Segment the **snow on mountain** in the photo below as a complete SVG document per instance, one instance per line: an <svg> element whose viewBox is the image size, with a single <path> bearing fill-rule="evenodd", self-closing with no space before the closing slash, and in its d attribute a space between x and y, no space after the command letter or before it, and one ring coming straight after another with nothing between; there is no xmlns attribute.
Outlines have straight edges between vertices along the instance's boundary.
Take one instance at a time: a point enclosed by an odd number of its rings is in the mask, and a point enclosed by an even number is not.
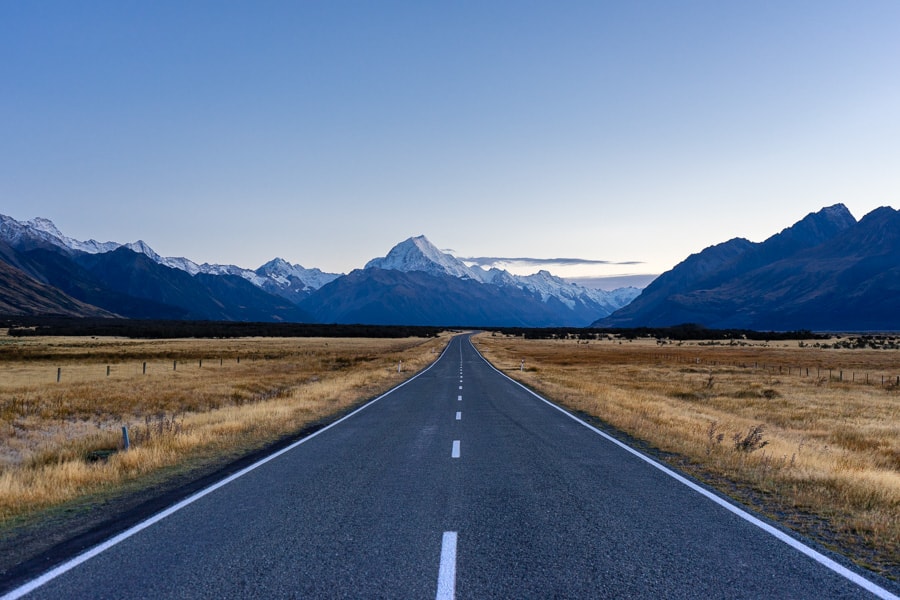
<svg viewBox="0 0 900 600"><path fill-rule="evenodd" d="M434 275L447 275L463 279L472 279L483 283L500 287L513 286L539 296L545 304L554 298L573 311L580 305L596 308L602 311L612 312L628 303L641 292L636 288L626 288L610 291L587 288L568 282L544 270L531 275L519 276L497 268L487 270L477 267L469 267L452 255L442 252L423 236L418 236L406 240L395 246L385 257L373 259L366 264L365 269L375 268L408 272L419 271Z"/></svg>
<svg viewBox="0 0 900 600"><path fill-rule="evenodd" d="M45 218L36 218L25 222L21 222L4 215L0 215L0 239L14 247L29 240L45 242L61 248L90 253L108 252L117 248L121 245L110 241L103 243L92 240L84 242L72 239L60 232L53 222Z"/></svg>
<svg viewBox="0 0 900 600"><path fill-rule="evenodd" d="M407 272L423 272L436 276L448 276L503 288L510 285L540 298L545 304L555 299L573 311L589 309L604 312L611 312L627 304L641 292L635 288L622 288L618 290L606 291L587 288L568 282L545 271L526 276L518 276L497 268L486 270L476 266L470 267L457 258L438 249L424 235L405 240L393 247L385 257L373 259L365 265L365 269L377 269ZM79 241L64 235L49 219L37 218L23 223L0 214L0 239L14 246L25 243L49 243L64 249L91 254L102 254L123 247L145 255L158 264L186 272L193 276L200 274L239 276L268 292L276 294L297 303L313 292L338 278L340 274L326 273L316 268L308 269L280 258L273 259L254 271L236 266L205 263L201 265L183 257L162 257L142 240L126 244L111 242Z"/></svg>
<svg viewBox="0 0 900 600"><path fill-rule="evenodd" d="M640 294L640 290L632 287L608 291L584 287L564 280L543 269L537 273L526 276L512 276L516 283L517 287L539 294L544 302L548 302L551 298L555 298L570 308L574 310L579 303L588 305L593 304L611 312L627 304Z"/></svg>
<svg viewBox="0 0 900 600"><path fill-rule="evenodd" d="M385 257L371 260L365 265L365 269L377 268L385 270L393 270L405 272L419 271L434 275L448 275L462 279L474 279L482 281L482 277L455 257L442 252L431 243L423 234L416 237L412 237L394 246Z"/></svg>
<svg viewBox="0 0 900 600"><path fill-rule="evenodd" d="M156 252L142 240L136 242L120 245L137 253L144 254L157 263L168 267L184 271L194 276L200 273L211 275L234 275L244 278L258 287L262 287L264 279L251 270L232 265L225 265L204 263L200 265L188 259L181 257L163 257Z"/></svg>
<svg viewBox="0 0 900 600"><path fill-rule="evenodd" d="M200 265L184 257L163 257L142 240L125 244L113 242L79 241L64 235L51 220L39 217L25 222L20 222L10 217L0 215L0 239L16 247L25 240L31 240L49 243L60 248L91 254L100 254L113 251L121 247L125 247L137 253L144 254L156 263L186 272L193 276L202 273L210 275L236 275L249 281L258 287L273 287L267 284L271 281L275 283L275 287L289 287L297 283L289 281L292 277L302 282L301 289L308 293L337 278L338 274L325 273L318 269L306 269L299 265L291 265L281 259L271 261L256 271L236 266L204 263ZM278 268L267 268L274 264L279 264Z"/></svg>
<svg viewBox="0 0 900 600"><path fill-rule="evenodd" d="M258 276L266 277L283 286L290 286L294 280L301 282L303 291L312 291L318 289L337 278L341 274L326 273L317 268L308 269L298 264L292 264L281 258L275 258L258 268L255 272Z"/></svg>

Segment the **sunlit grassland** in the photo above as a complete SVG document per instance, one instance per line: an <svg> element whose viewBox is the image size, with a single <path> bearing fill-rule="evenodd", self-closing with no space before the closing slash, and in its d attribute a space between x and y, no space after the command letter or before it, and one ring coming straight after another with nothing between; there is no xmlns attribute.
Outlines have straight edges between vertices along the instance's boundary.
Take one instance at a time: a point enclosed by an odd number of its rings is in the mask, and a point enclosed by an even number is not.
<svg viewBox="0 0 900 600"><path fill-rule="evenodd" d="M710 345L695 343L660 345L654 340L624 341L527 340L483 333L476 338L478 348L501 370L571 410L584 412L664 452L670 460L723 491L741 497L783 523L851 555L853 559L896 579L900 570L900 390L895 381L900 372L900 352L893 350L803 348L799 342Z"/></svg>
<svg viewBox="0 0 900 600"><path fill-rule="evenodd" d="M0 338L0 525L77 498L107 491L168 469L202 465L241 455L349 408L392 387L435 360L445 345L448 337L399 339L275 338L152 341L103 338ZM128 428L131 448L124 452L122 427Z"/></svg>

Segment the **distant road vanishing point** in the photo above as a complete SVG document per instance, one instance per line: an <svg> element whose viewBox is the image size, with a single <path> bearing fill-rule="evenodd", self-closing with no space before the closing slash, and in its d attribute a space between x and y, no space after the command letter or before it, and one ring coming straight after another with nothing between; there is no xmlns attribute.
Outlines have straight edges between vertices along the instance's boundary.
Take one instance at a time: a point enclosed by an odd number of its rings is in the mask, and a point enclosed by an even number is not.
<svg viewBox="0 0 900 600"><path fill-rule="evenodd" d="M884 582L828 557L702 487L613 440L499 373L479 355L466 336L457 336L431 368L337 422L164 511L35 580L7 592L7 598L538 598L897 598Z"/></svg>

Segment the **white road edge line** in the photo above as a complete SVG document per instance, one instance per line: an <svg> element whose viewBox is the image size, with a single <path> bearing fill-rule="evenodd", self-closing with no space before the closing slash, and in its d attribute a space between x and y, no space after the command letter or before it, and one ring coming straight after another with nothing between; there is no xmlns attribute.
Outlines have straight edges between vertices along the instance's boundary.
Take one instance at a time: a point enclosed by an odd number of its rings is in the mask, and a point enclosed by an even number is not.
<svg viewBox="0 0 900 600"><path fill-rule="evenodd" d="M414 376L368 402L347 415L309 435L204 489L128 529L104 542L61 564L48 572L10 591L1 597L0 600L15 600L31 592L129 538L211 493L310 440L350 418L413 381L436 365L443 357L450 345L449 342L441 355L430 365Z"/></svg>
<svg viewBox="0 0 900 600"><path fill-rule="evenodd" d="M455 600L456 565L457 532L443 532L436 600Z"/></svg>
<svg viewBox="0 0 900 600"><path fill-rule="evenodd" d="M803 543L697 484L591 425L557 405L541 396L521 383L513 379L498 369L482 356L469 340L470 345L487 365L498 373L536 398L633 455L748 522L752 524L839 575L884 600L900 600L898 596L867 579Z"/></svg>
<svg viewBox="0 0 900 600"><path fill-rule="evenodd" d="M460 458L460 441L458 440L454 440L453 442L452 449L451 458Z"/></svg>

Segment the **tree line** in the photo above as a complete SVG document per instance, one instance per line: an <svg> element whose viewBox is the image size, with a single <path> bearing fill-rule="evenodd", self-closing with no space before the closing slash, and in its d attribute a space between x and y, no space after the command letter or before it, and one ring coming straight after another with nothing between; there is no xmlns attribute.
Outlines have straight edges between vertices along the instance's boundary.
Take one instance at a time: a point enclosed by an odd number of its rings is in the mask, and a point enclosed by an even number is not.
<svg viewBox="0 0 900 600"><path fill-rule="evenodd" d="M109 318L83 318L42 316L38 317L16 317L0 318L0 327L7 328L10 336L113 336L146 339L268 337L341 337L378 338L436 337L444 328L420 326L354 325L253 322L153 320L144 320Z"/></svg>

